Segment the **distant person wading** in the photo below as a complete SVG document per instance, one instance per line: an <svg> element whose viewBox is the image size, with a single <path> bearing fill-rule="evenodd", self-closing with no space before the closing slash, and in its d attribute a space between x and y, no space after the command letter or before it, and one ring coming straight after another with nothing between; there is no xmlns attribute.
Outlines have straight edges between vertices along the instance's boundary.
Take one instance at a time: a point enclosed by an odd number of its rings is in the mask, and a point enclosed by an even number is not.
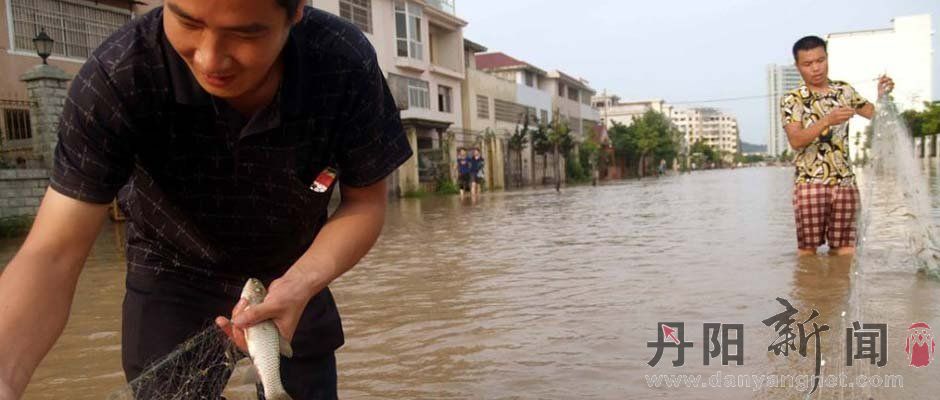
<svg viewBox="0 0 940 400"><path fill-rule="evenodd" d="M471 185L472 179L470 159L468 157L466 149L462 148L458 150L458 156L456 162L456 166L458 177L458 182L460 194L462 200L467 192L471 191Z"/></svg>
<svg viewBox="0 0 940 400"><path fill-rule="evenodd" d="M469 160L472 180L471 193L472 198L476 199L479 195L481 186L485 181L485 161L481 155L479 148L473 148L472 155Z"/></svg>

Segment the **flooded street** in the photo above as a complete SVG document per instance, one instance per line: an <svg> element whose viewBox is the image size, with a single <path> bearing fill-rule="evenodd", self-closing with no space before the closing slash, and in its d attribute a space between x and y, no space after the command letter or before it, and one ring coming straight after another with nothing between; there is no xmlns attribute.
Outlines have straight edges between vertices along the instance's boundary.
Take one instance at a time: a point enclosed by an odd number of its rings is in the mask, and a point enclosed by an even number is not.
<svg viewBox="0 0 940 400"><path fill-rule="evenodd" d="M449 196L391 202L385 231L376 247L354 270L332 285L344 322L348 343L337 353L341 399L478 399L775 398L803 398L795 388L650 388L647 377L657 374L701 374L703 384L713 375L813 374L815 353L812 344L805 359L793 350L787 359L766 351L779 334L760 322L785 310L775 299L786 298L800 313L793 318L803 323L814 308L820 315L809 323L828 324L831 330L822 333L823 375L846 373L852 383L857 375L903 375L903 388L820 387L816 398L926 398L940 389L937 363L921 369L909 368L904 349L908 325L921 321L940 327L939 283L919 277L910 266L897 264L903 257L903 240L875 242L870 249L879 256L853 269L850 259L823 256L798 259L791 202L793 169L780 167L696 172L679 176L569 188L558 194L548 188L485 194L476 204ZM122 226L107 224L82 275L66 332L34 375L25 399L100 399L124 381L120 363L120 308L123 295L124 262L120 247ZM888 324L886 367L845 366L846 328L856 321ZM704 323L744 324L744 366L722 366L720 357L703 366ZM656 352L646 344L657 339L658 321L685 323L685 366L673 367L677 349L667 348L656 368L647 364ZM940 178L934 165L928 173L934 210L940 210ZM10 260L20 240L0 243L0 263ZM890 239L891 221L874 222L873 227Z"/></svg>

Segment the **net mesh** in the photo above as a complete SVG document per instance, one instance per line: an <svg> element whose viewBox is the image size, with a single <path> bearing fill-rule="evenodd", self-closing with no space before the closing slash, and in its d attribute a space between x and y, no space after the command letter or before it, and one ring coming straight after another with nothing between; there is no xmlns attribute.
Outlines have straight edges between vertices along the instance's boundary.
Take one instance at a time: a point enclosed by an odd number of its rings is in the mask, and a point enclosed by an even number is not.
<svg viewBox="0 0 940 400"><path fill-rule="evenodd" d="M915 155L913 138L893 103L883 97L878 100L868 143L871 152L866 167L859 170L859 188L861 192L861 210L858 221L858 243L851 274L852 283L846 310L841 314L841 327L833 332L840 332L849 327L853 321L867 321L884 318L875 305L881 300L870 297L884 273L918 270L935 279L939 277L937 259L938 255L934 229L930 221L930 205L926 179L923 175L919 159ZM831 393L833 398L878 398L872 385L845 387ZM845 373L851 376L873 376L879 370L869 363L854 363L852 367L845 366L844 359L835 363L838 374ZM846 346L843 337L839 347Z"/></svg>
<svg viewBox="0 0 940 400"><path fill-rule="evenodd" d="M892 102L883 96L878 102L872 124L871 155L865 181L861 215L859 221L860 251L867 253L873 246L872 215L873 210L885 210L886 215L878 215L879 219L894 221L903 220L904 224L894 224L898 232L877 232L879 236L890 234L899 236L908 246L903 262L907 265L912 265L933 279L940 279L940 248L937 241L937 234L931 223L930 203L926 180L921 170L921 162L914 154L915 145L909 130ZM869 254L859 254L864 258Z"/></svg>
<svg viewBox="0 0 940 400"><path fill-rule="evenodd" d="M141 375L124 386L113 391L106 399L113 400L136 399L159 400L208 399L248 400L260 399L257 386L249 376L248 371L251 367L249 359L235 347L219 328L212 325L177 347L173 352L151 364Z"/></svg>

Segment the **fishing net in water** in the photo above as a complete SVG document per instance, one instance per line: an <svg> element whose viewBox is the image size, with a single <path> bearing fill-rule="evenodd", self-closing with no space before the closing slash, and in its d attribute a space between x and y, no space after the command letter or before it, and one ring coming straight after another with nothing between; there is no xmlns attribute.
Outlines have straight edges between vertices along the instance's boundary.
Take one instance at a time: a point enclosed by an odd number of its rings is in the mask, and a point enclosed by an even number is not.
<svg viewBox="0 0 940 400"><path fill-rule="evenodd" d="M882 96L878 102L872 124L873 129L868 167L864 171L864 177L862 210L859 220L860 253L872 247L874 234L882 235L886 232L872 230L872 211L876 210L887 215L878 215L879 219L894 221L904 220L903 224L891 224L899 230L895 233L908 244L903 262L912 264L931 278L940 279L940 247L937 240L937 234L931 223L930 203L927 183L921 171L921 160L915 156L913 138L893 103Z"/></svg>
<svg viewBox="0 0 940 400"><path fill-rule="evenodd" d="M199 333L180 345L168 355L152 364L138 377L126 385L112 392L106 399L113 400L168 400L217 399L239 400L260 399L257 386L248 376L248 369L252 368L248 357L244 356L217 327L212 326Z"/></svg>

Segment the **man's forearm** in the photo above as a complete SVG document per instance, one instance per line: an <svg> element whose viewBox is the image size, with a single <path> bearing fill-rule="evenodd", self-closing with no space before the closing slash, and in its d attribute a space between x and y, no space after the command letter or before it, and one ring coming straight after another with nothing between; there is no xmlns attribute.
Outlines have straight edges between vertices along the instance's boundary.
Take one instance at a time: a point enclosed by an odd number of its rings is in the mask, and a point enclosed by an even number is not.
<svg viewBox="0 0 940 400"><path fill-rule="evenodd" d="M795 149L803 148L811 143L825 131L829 126L828 120L824 118L806 129L799 129L792 133L788 132L788 138L791 146Z"/></svg>
<svg viewBox="0 0 940 400"><path fill-rule="evenodd" d="M287 274L299 274L308 280L312 296L321 291L331 282L349 270L371 249L378 237L384 224L385 210L385 199L379 202L373 201L356 201L344 202L321 230L311 246L304 254L289 270Z"/></svg>
<svg viewBox="0 0 940 400"><path fill-rule="evenodd" d="M0 306L0 375L0 379L10 385L16 396L21 396L33 372L61 334L66 324L76 286L80 266L65 265L73 261L62 259L58 260L41 253L42 249L32 250L23 249L17 254L0 276L0 292L3 296Z"/></svg>
<svg viewBox="0 0 940 400"><path fill-rule="evenodd" d="M857 113L867 119L871 120L874 116L875 108L874 104L869 102L857 110Z"/></svg>
<svg viewBox="0 0 940 400"><path fill-rule="evenodd" d="M17 397L23 392L34 370L58 338L66 324L79 274L99 232L107 211L107 205L87 203L65 196L50 188L44 196L29 234L21 248L0 275L0 366L0 392L11 388Z"/></svg>

